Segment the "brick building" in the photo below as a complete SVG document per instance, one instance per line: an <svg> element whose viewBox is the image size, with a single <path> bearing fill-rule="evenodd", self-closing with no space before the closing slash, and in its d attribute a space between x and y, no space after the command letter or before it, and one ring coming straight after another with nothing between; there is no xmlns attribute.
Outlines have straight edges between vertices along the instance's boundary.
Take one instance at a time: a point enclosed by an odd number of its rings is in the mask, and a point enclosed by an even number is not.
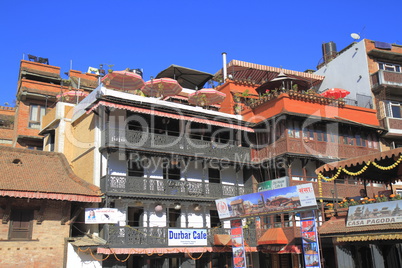
<svg viewBox="0 0 402 268"><path fill-rule="evenodd" d="M0 145L7 146L12 146L14 122L15 113L15 109L14 107L10 107L0 106Z"/></svg>
<svg viewBox="0 0 402 268"><path fill-rule="evenodd" d="M49 65L47 58L40 60L37 57L29 55L29 60L21 60L17 86L16 99L16 107L11 108L7 107L0 107L0 144L20 148L25 148L43 150L43 136L38 135L42 118L49 108L53 107L58 100L64 97L65 92L76 93L91 92L98 84L99 75L90 73L84 73L74 70L70 70L67 79L62 79L60 73L60 67Z"/></svg>
<svg viewBox="0 0 402 268"><path fill-rule="evenodd" d="M0 167L2 171L0 175L0 216L2 220L0 227L0 249L3 255L0 261L0 267L62 267L67 261L66 257L67 245L66 238L71 236L71 225L85 206L89 203L96 203L101 201L99 188L84 181L76 176L72 171L65 157L61 153L44 152L0 146Z"/></svg>

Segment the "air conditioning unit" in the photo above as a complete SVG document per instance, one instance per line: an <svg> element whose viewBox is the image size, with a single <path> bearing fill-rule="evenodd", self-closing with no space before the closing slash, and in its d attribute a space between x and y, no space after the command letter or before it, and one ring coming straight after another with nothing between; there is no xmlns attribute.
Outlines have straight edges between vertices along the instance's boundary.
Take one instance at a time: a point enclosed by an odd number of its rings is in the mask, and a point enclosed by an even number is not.
<svg viewBox="0 0 402 268"><path fill-rule="evenodd" d="M87 73L93 73L99 75L99 69L98 68L90 67L89 66Z"/></svg>

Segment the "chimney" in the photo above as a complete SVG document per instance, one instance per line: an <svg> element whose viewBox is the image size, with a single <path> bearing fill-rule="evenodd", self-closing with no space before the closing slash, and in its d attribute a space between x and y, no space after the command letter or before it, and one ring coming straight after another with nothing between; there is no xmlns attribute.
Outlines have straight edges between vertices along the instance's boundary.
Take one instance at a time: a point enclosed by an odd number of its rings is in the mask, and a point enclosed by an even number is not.
<svg viewBox="0 0 402 268"><path fill-rule="evenodd" d="M223 84L226 81L227 77L227 62L226 57L227 53L225 52L222 53L223 61Z"/></svg>

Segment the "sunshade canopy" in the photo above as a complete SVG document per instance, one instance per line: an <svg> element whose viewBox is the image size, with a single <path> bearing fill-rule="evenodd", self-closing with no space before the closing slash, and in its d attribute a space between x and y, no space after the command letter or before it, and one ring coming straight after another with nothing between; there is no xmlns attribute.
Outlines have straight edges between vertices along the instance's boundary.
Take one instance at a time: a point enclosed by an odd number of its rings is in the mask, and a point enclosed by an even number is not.
<svg viewBox="0 0 402 268"><path fill-rule="evenodd" d="M196 70L183 67L176 65L171 65L166 69L160 72L155 78L171 78L177 80L183 88L196 89L196 88L200 89L204 87L205 83L210 80L214 75Z"/></svg>

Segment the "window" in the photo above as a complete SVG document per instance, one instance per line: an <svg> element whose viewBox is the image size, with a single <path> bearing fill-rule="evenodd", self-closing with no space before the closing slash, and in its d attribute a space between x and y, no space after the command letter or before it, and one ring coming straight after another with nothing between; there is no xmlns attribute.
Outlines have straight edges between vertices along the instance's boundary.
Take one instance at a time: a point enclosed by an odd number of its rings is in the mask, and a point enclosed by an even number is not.
<svg viewBox="0 0 402 268"><path fill-rule="evenodd" d="M142 164L141 161L129 160L128 171L128 176L139 177L144 177L144 169Z"/></svg>
<svg viewBox="0 0 402 268"><path fill-rule="evenodd" d="M32 236L32 224L34 212L35 211L31 210L15 209L17 210L12 210L10 217L9 240L31 240Z"/></svg>
<svg viewBox="0 0 402 268"><path fill-rule="evenodd" d="M216 227L220 227L221 225L221 224L217 210L210 210L210 224L211 222L210 227L212 228Z"/></svg>
<svg viewBox="0 0 402 268"><path fill-rule="evenodd" d="M220 183L220 171L219 169L209 168L208 171L209 182L212 183Z"/></svg>
<svg viewBox="0 0 402 268"><path fill-rule="evenodd" d="M401 72L401 66L397 64L390 63L386 63L381 62L377 63L379 64L379 69L382 70L397 72Z"/></svg>
<svg viewBox="0 0 402 268"><path fill-rule="evenodd" d="M319 126L317 126L316 134L317 136L317 140L319 141L323 141L327 142L327 135L326 131L325 126L321 125Z"/></svg>
<svg viewBox="0 0 402 268"><path fill-rule="evenodd" d="M30 114L28 126L29 128L38 129L40 128L41 120L45 113L46 112L45 107L38 105L30 105Z"/></svg>
<svg viewBox="0 0 402 268"><path fill-rule="evenodd" d="M181 176L181 172L180 167L179 167L176 165L171 165L169 166L165 166L163 169L163 177L164 179L175 180L180 180Z"/></svg>
<svg viewBox="0 0 402 268"><path fill-rule="evenodd" d="M400 103L398 102L390 101L386 104L387 110L386 108L386 113L388 117L397 118L402 118L401 107Z"/></svg>

